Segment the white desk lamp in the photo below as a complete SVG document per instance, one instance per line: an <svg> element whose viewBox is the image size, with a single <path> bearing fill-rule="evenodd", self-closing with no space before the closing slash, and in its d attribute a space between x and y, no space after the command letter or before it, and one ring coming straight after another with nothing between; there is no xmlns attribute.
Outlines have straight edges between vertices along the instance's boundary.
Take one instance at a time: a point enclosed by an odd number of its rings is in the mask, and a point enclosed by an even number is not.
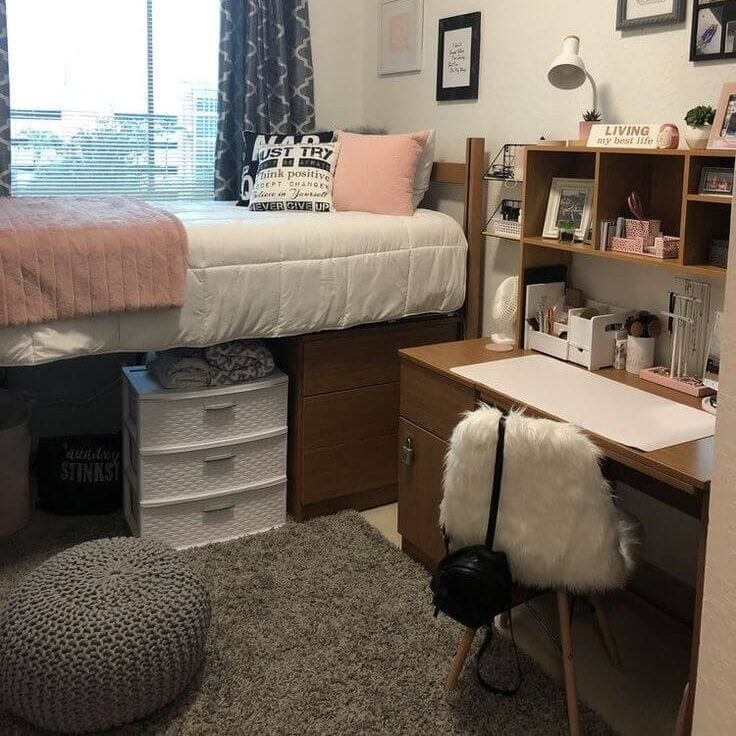
<svg viewBox="0 0 736 736"><path fill-rule="evenodd" d="M590 81L593 92L593 110L597 110L597 88L594 80L587 71L584 63L579 54L580 40L578 36L571 35L564 38L562 53L555 58L548 72L548 80L555 88L567 90L577 89L583 85L586 79Z"/></svg>

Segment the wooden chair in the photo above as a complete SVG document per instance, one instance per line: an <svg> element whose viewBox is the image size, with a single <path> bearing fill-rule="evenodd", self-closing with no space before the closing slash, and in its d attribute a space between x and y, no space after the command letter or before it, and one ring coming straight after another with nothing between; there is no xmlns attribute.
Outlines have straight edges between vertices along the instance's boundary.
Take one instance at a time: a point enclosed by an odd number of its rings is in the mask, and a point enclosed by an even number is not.
<svg viewBox="0 0 736 736"><path fill-rule="evenodd" d="M506 552L518 594L515 599L524 602L546 590L556 591L560 644L570 735L577 736L581 733L577 699L570 590L583 591L593 610L600 637L613 665L620 666L618 647L599 591L620 588L633 567L632 547L637 541L630 522L614 507L610 489L600 471L598 451L586 436L570 425L513 414L507 420L506 447L495 548ZM483 542L493 475L493 459L500 411L483 405L463 419L453 433L447 455L440 520L454 549ZM461 637L448 674L447 689L455 689L477 632L467 628ZM505 616L501 617L500 625L508 624Z"/></svg>

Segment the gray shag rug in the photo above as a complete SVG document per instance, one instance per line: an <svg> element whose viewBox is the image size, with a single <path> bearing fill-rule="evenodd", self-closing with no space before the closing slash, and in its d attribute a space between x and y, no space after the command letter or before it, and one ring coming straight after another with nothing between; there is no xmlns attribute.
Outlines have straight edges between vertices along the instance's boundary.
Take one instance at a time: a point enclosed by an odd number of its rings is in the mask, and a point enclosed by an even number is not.
<svg viewBox="0 0 736 736"><path fill-rule="evenodd" d="M522 655L523 683L516 698L493 697L478 686L470 659L456 692L448 696L442 687L462 628L446 618L433 619L426 571L390 544L353 511L300 524L290 523L278 530L183 553L209 582L214 611L204 666L189 688L178 700L150 718L108 733L115 734L216 735L284 734L444 734L496 736L550 736L567 734L563 688ZM52 537L22 544L0 540L0 607L12 586L28 571L59 550L87 539L124 533L119 520L98 518L66 525ZM513 681L515 671L510 643L497 635L492 652L486 655L484 672L500 683ZM581 705L584 733L595 736L614 733L591 709ZM39 732L0 712L0 734L23 736Z"/></svg>

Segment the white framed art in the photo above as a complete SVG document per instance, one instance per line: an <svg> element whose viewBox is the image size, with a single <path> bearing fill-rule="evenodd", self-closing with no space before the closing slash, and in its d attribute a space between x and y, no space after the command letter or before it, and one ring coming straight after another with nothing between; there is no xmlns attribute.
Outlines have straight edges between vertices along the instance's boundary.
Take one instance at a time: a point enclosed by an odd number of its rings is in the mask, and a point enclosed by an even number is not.
<svg viewBox="0 0 736 736"><path fill-rule="evenodd" d="M379 7L378 74L385 75L420 71L422 64L423 22L423 0L381 0Z"/></svg>
<svg viewBox="0 0 736 736"><path fill-rule="evenodd" d="M594 180L567 178L553 178L550 190L543 231L543 237L550 238L559 238L559 225L563 222L571 222L575 228L575 239L582 241L587 237L591 222Z"/></svg>

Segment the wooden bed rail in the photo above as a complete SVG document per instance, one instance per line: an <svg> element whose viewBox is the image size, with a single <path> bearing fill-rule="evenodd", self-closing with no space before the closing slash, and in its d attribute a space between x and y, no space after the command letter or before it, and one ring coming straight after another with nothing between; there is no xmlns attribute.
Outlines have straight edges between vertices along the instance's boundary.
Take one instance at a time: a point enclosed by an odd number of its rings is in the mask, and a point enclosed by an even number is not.
<svg viewBox="0 0 736 736"><path fill-rule="evenodd" d="M468 138L466 144L466 158L465 163L435 162L432 173L432 181L436 183L459 185L464 186L464 208L462 225L469 245L468 253L466 297L463 313L464 317L464 335L467 339L481 336L483 272L484 268L483 228L486 214L486 190L483 180L485 165L485 138Z"/></svg>

